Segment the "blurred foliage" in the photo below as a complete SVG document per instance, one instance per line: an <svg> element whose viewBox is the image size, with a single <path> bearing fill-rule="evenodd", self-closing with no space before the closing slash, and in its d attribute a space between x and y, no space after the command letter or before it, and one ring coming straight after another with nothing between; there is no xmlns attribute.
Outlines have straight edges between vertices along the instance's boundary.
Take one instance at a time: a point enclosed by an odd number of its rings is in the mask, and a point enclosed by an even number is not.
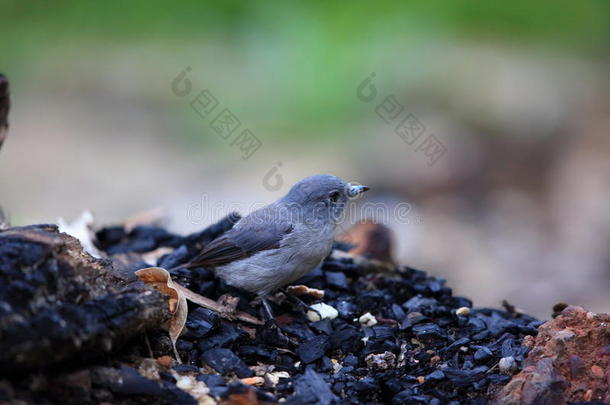
<svg viewBox="0 0 610 405"><path fill-rule="evenodd" d="M535 2L523 0L509 2L471 1L366 1L342 2L310 1L296 4L277 0L256 2L212 1L151 2L142 0L124 2L62 1L35 3L16 0L3 0L0 16L0 47L3 51L1 69L7 72L18 86L34 75L53 79L78 81L86 68L89 76L102 76L123 58L134 60L131 69L140 71L139 80L155 83L160 78L146 71L159 69L166 81L189 63L201 77L213 77L215 94L231 108L242 112L241 119L272 134L310 135L333 131L335 126L344 128L362 109L353 96L356 86L371 71L381 72L380 80L392 88L398 83L404 88L423 68L417 62L434 48L449 47L458 42L501 43L607 58L610 35L610 2L605 0L589 1L560 0ZM175 114L177 123L186 123L185 133L196 134L198 122L183 108ZM104 90L108 84L102 80L93 91ZM165 101L151 90L150 99Z"/></svg>

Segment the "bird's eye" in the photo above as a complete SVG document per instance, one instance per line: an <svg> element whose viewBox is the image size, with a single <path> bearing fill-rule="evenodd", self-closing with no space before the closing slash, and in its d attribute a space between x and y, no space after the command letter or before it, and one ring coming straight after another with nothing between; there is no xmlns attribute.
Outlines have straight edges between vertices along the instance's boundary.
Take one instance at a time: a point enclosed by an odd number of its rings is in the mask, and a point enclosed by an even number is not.
<svg viewBox="0 0 610 405"><path fill-rule="evenodd" d="M336 203L338 200L340 195L338 191L333 191L329 194L329 198L331 202Z"/></svg>

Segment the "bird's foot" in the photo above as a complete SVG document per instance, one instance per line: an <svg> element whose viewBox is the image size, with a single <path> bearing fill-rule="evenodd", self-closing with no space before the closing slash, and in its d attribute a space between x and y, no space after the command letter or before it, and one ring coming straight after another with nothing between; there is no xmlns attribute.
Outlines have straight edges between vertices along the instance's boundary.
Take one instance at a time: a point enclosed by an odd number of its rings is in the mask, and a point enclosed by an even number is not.
<svg viewBox="0 0 610 405"><path fill-rule="evenodd" d="M264 297L261 301L262 307L263 318L265 321L264 329L262 331L263 338L269 343L284 347L289 346L293 343L289 337L283 332L273 316L273 313L269 303Z"/></svg>
<svg viewBox="0 0 610 405"><path fill-rule="evenodd" d="M233 320L236 318L237 311L237 307L239 302L239 298L226 294L224 294L218 298L217 303L219 306L219 311L226 319Z"/></svg>
<svg viewBox="0 0 610 405"><path fill-rule="evenodd" d="M290 290L287 290L286 296L293 305L295 307L302 311L305 315L308 311L312 311L316 313L320 318L321 320L322 316L319 311L314 308L313 308L308 304L303 301L295 295L290 292Z"/></svg>

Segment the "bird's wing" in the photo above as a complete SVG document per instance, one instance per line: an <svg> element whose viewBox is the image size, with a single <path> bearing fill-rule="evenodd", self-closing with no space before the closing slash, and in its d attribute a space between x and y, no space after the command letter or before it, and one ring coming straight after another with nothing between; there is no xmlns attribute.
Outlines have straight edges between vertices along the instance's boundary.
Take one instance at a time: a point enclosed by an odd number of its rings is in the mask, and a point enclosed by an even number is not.
<svg viewBox="0 0 610 405"><path fill-rule="evenodd" d="M224 265L234 261L246 258L265 250L276 249L280 247L280 243L284 237L292 232L293 226L288 220L269 216L270 210L267 208L256 211L239 221L236 226L205 246L201 253L191 261L187 267L191 268L198 267L214 267Z"/></svg>

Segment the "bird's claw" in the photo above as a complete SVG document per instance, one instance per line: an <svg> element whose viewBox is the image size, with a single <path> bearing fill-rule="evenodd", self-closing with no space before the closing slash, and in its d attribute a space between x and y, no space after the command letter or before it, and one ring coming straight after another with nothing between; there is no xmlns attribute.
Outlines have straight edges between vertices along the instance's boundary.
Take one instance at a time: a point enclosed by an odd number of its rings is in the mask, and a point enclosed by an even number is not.
<svg viewBox="0 0 610 405"><path fill-rule="evenodd" d="M218 298L217 303L219 307L219 311L223 317L227 319L232 320L236 319L237 307L239 302L239 298L226 294L224 294Z"/></svg>

